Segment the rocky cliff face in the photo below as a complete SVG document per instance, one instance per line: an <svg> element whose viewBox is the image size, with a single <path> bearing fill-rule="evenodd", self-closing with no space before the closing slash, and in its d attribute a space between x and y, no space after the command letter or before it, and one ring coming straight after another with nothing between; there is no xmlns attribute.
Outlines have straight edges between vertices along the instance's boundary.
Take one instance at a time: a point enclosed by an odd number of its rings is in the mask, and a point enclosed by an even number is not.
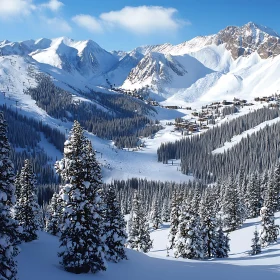
<svg viewBox="0 0 280 280"><path fill-rule="evenodd" d="M257 51L260 57L265 59L272 56L276 56L280 54L280 36L274 31L266 27L255 24L255 23L250 22L242 27L229 26L217 34L210 43L218 45L225 44L226 49L230 51L234 59L235 59L241 56L245 56L249 55L253 52Z"/></svg>

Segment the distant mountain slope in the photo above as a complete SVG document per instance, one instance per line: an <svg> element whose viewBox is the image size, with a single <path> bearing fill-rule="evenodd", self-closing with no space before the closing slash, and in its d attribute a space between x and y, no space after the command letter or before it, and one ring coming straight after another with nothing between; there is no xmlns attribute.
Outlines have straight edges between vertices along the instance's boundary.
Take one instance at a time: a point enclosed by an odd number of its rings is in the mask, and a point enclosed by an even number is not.
<svg viewBox="0 0 280 280"><path fill-rule="evenodd" d="M177 56L173 56L169 54L164 54L151 52L147 54L131 72L123 85L123 87L128 89L132 87L135 88L140 88L149 85L153 91L161 93L164 97L168 97L175 93L179 89L189 87L199 79L214 71L207 68L196 59L188 55Z"/></svg>
<svg viewBox="0 0 280 280"><path fill-rule="evenodd" d="M71 90L75 89L84 91L93 88L106 92L110 91L112 87L120 87L127 90L137 90L144 87L149 89L151 96L159 96L165 98L165 103L184 102L200 102L212 101L221 96L226 99L234 96L245 97L272 94L279 90L280 78L278 74L280 70L278 59L280 52L280 36L270 28L250 22L241 27L229 26L215 34L207 36L199 36L190 40L177 45L167 44L138 47L130 52L118 51L109 52L105 50L92 40L77 41L64 37L53 39L42 38L38 40L29 40L20 42L0 41L0 55L5 58L15 55L24 59L26 63L37 67L39 71L47 73L54 77L58 85ZM22 70L10 68L8 72L19 82L23 73L24 66ZM9 81L8 74L3 73L1 88L6 88L10 86L17 87Z"/></svg>

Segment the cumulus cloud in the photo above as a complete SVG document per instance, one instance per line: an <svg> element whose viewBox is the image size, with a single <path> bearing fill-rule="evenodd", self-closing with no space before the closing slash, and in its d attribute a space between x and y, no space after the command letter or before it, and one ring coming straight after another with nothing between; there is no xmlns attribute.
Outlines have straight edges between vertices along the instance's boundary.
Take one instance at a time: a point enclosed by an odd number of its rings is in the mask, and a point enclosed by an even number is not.
<svg viewBox="0 0 280 280"><path fill-rule="evenodd" d="M72 30L71 26L68 23L68 22L61 18L53 17L55 18L45 18L44 21L48 26L56 31L58 31L66 33L70 33Z"/></svg>
<svg viewBox="0 0 280 280"><path fill-rule="evenodd" d="M103 27L101 22L97 19L96 18L89 15L79 14L81 15L77 15L71 19L77 24L77 25L86 29L91 32L95 33L99 33L103 31Z"/></svg>
<svg viewBox="0 0 280 280"><path fill-rule="evenodd" d="M177 17L177 10L173 8L167 8L159 6L144 6L132 7L128 6L118 11L111 11L106 13L102 13L98 18L93 17L89 15L78 15L73 18L73 21L80 26L83 27L92 32L99 32L108 28L121 28L137 34L149 34L158 32L175 31L184 25L191 23L183 20Z"/></svg>
<svg viewBox="0 0 280 280"><path fill-rule="evenodd" d="M65 5L61 2L57 0L50 0L49 2L41 4L41 7L50 9L51 10L54 12L58 11L62 6L63 6Z"/></svg>
<svg viewBox="0 0 280 280"><path fill-rule="evenodd" d="M138 7L126 7L118 11L113 11L106 13L101 14L100 17L102 20L108 23L119 26L132 32L145 34L158 32L159 31L174 31L180 28L183 23L181 20L176 19L177 10L173 8L168 8L157 6L140 6Z"/></svg>
<svg viewBox="0 0 280 280"><path fill-rule="evenodd" d="M0 18L3 19L9 19L15 16L25 16L29 15L32 11L36 9L36 6L34 5L32 0L0 0Z"/></svg>
<svg viewBox="0 0 280 280"><path fill-rule="evenodd" d="M37 11L35 12L40 12L41 8L45 8L49 9L54 12L58 11L64 4L58 0L50 0L47 2L36 6L33 0L0 0L0 19L5 20L10 20L17 19L17 17L24 17L28 16L33 13L31 12Z"/></svg>

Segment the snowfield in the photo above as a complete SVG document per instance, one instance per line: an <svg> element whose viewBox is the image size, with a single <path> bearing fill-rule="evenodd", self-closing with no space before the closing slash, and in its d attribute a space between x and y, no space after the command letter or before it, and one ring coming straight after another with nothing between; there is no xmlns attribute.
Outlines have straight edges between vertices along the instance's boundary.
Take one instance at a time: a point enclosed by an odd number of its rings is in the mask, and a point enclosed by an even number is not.
<svg viewBox="0 0 280 280"><path fill-rule="evenodd" d="M241 229L235 231L230 234L230 244L231 250L228 258L197 261L198 260L175 259L170 251L170 257L166 257L166 246L169 229L169 224L164 224L162 228L151 233L151 236L154 241L154 247L150 253L146 254L127 249L128 261L124 260L117 264L113 263L108 263L108 270L105 272L100 272L94 275L90 274L82 274L78 275L65 272L59 264L59 260L57 256L59 243L58 238L42 231L38 240L21 245L22 251L18 257L19 275L19 279L24 280L46 280L50 279L55 280L89 279L118 280L128 280L132 279L139 280L148 280L187 279L246 280L250 279L259 280L268 279L270 280L279 279L280 275L280 244L278 243L270 246L263 250L261 254L253 256L248 255L255 226L259 228L260 218L247 220ZM280 211L276 215L276 224L280 224Z"/></svg>

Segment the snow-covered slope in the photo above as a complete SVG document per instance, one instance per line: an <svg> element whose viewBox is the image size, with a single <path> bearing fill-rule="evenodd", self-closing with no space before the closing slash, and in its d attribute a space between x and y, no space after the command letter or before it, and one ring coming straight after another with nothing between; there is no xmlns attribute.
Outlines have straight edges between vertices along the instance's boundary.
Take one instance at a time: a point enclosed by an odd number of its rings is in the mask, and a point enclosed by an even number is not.
<svg viewBox="0 0 280 280"><path fill-rule="evenodd" d="M280 71L278 58L280 53L280 37L276 32L266 27L249 22L249 23L241 27L230 26L214 35L197 37L191 40L178 45L165 44L161 45L141 47L136 49L144 54L146 59L151 61L144 69L141 61L132 71L123 85L124 88L131 89L137 88L147 84L157 93L169 97L163 104L181 105L179 103L186 103L198 101L206 102L213 101L223 98L231 98L235 96L243 98L251 98L255 96L272 94L279 89L279 78L276 72ZM151 53L159 53L165 56L170 55L176 58L187 54L191 56L208 68L216 72L196 80L190 85L187 83L179 83L170 79L163 84L160 76L155 78L154 71L150 71L150 66L152 63ZM158 83L163 85L161 87L155 87ZM175 92L173 83L177 85ZM140 72L138 68L142 68ZM194 72L198 70L193 69Z"/></svg>
<svg viewBox="0 0 280 280"><path fill-rule="evenodd" d="M135 67L136 67L143 57L143 54L135 50L132 51L122 56L119 61L106 75L108 81L111 85L120 86L122 85L128 76L131 70Z"/></svg>
<svg viewBox="0 0 280 280"><path fill-rule="evenodd" d="M169 54L164 54L152 52L144 57L134 69L130 73L126 81L124 82L123 87L127 89L134 88L141 88L147 85L151 86L151 89L156 92L165 97L172 96L177 91L182 88L188 88L199 79L214 71L212 71L206 67L196 59L186 54L181 56L173 56Z"/></svg>
<svg viewBox="0 0 280 280"><path fill-rule="evenodd" d="M181 279L190 278L188 279L245 280L251 279L258 280L268 279L270 280L279 279L280 273L279 267L280 257L280 249L279 238L277 244L271 245L267 248L263 250L261 254L253 256L248 255L255 226L260 226L260 221L258 217L255 219L247 220L241 229L230 233L230 253L229 258L221 259L214 259L201 261L182 259L175 259L170 251L170 257L166 257L166 246L169 229L169 224L164 224L163 228L152 232L151 236L154 241L154 247L150 253L146 254L140 253L127 249L128 260L124 260L117 264L113 263L108 263L108 270L104 272L100 272L95 275L89 274L72 274L64 271L60 265L57 255L59 248L58 238L45 233L40 234L39 240L29 243L20 245L22 250L18 257L19 275L19 279L26 280L35 280L39 279L44 280L51 279L70 280L78 279L82 280L86 279L121 280L127 279L144 280L160 280ZM280 214L276 213L277 218L276 223L280 224Z"/></svg>
<svg viewBox="0 0 280 280"><path fill-rule="evenodd" d="M16 55L24 57L29 56L46 67L39 68L44 72L50 67L66 72L62 75L56 75L57 80L65 84L65 74L76 88L82 90L86 87L100 86L109 90L112 86L132 90L148 86L151 92L165 98L165 104L173 104L214 101L222 96L226 99L236 96L250 98L255 96L272 94L279 89L280 78L278 74L279 70L280 38L276 32L267 27L250 22L241 27L229 26L213 35L205 36L200 36L177 45L167 44L139 47L130 52L116 51L108 52L91 40L77 41L64 37L53 39L30 40L19 42L0 41L0 55L5 56Z"/></svg>
<svg viewBox="0 0 280 280"><path fill-rule="evenodd" d="M74 41L67 38L63 37L52 40L50 46L44 49L39 49L29 54L37 61L43 63L48 64L66 71L72 73L78 72L85 77L91 77L99 75L111 69L118 61L116 57L110 53L101 48L98 44L90 40L86 41Z"/></svg>

